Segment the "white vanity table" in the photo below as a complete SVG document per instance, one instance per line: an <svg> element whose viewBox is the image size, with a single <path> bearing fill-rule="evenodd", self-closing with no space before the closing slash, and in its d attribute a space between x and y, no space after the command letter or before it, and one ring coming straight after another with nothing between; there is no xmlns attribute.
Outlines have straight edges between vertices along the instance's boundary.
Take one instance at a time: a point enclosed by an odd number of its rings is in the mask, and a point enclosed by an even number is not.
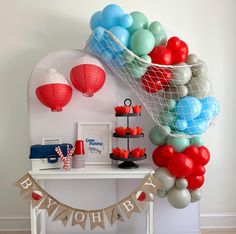
<svg viewBox="0 0 236 234"><path fill-rule="evenodd" d="M40 61L32 73L28 88L29 119L31 144L39 144L43 138L47 138L56 137L61 138L63 143L74 143L76 139L76 123L81 122L110 122L113 128L121 124L114 116L114 112L113 107L118 104L122 105L125 98L131 98L133 102L139 105L140 101L119 78L112 76L107 69L107 78L104 87L92 98L84 97L73 89L73 95L69 104L64 108L62 112L54 113L40 104L34 94L37 77L42 74L49 68L54 68L68 77L69 72L75 61L81 55L81 51L77 50L68 50L66 51L61 51L51 54ZM66 173L59 170L51 170L31 171L30 173L48 192L60 201L66 204L84 209L97 209L108 206L115 203L126 196L135 189L140 182L151 170L151 154L154 148L150 143L147 136L150 128L154 126L153 122L145 109L143 109L142 116L137 119L137 124L134 119L131 124L143 126L145 137L142 141L143 146L147 148L148 159L141 162L149 166L141 166L137 169L119 169L110 165L88 165L83 169L72 170ZM129 220L124 223L120 223L113 227L104 231L98 228L91 232L95 234L101 233L118 234L200 234L199 213L199 204L192 204L185 209L179 210L172 208L165 199L155 199L155 202L149 204L147 212L136 214ZM83 231L74 227L65 227L60 223L51 221L44 215L44 211L38 216L40 212L36 209L32 209L31 216L32 234L48 234L83 233L89 234L89 231ZM37 231L41 228L40 232Z"/></svg>

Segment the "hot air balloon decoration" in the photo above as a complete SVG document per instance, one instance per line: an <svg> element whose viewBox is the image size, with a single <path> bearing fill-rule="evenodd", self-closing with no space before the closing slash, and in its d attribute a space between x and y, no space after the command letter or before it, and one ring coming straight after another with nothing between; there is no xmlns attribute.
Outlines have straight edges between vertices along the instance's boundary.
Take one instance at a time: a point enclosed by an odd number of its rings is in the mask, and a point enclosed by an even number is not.
<svg viewBox="0 0 236 234"><path fill-rule="evenodd" d="M104 84L106 78L106 74L104 69L101 63L96 58L89 55L86 55L81 57L76 61L75 66L71 69L70 76L71 81L73 85L77 90L81 92L87 97L91 97L97 92L101 89Z"/></svg>
<svg viewBox="0 0 236 234"><path fill-rule="evenodd" d="M41 76L39 80L38 85L35 91L37 97L42 104L50 108L54 112L58 112L62 111L62 108L68 104L71 99L72 95L72 89L67 79L60 73L59 73L54 69L49 69L46 73Z"/></svg>

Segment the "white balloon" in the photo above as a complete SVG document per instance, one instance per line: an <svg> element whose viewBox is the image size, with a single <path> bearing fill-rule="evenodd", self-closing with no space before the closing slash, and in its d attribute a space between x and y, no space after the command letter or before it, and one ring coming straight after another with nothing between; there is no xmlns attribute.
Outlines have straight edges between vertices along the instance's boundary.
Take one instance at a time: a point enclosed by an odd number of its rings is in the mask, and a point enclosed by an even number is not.
<svg viewBox="0 0 236 234"><path fill-rule="evenodd" d="M180 178L176 180L176 187L179 189L183 189L187 188L188 184L188 181L187 180L183 178Z"/></svg>
<svg viewBox="0 0 236 234"><path fill-rule="evenodd" d="M198 62L198 58L196 54L189 54L187 58L186 63L190 65L195 64Z"/></svg>
<svg viewBox="0 0 236 234"><path fill-rule="evenodd" d="M157 196L161 198L165 198L167 196L167 192L168 191L164 190L157 189Z"/></svg>
<svg viewBox="0 0 236 234"><path fill-rule="evenodd" d="M161 190L167 190L171 189L174 185L175 184L175 180L176 178L170 174L169 170L166 168L162 167L155 169L155 175L154 173L155 178L157 178L162 185L163 186Z"/></svg>
<svg viewBox="0 0 236 234"><path fill-rule="evenodd" d="M194 202L196 202L200 200L202 196L202 192L201 189L198 189L191 191L191 200L192 204Z"/></svg>
<svg viewBox="0 0 236 234"><path fill-rule="evenodd" d="M188 206L191 200L191 196L189 190L187 189L182 189L180 190L174 187L169 191L167 196L169 204L175 208L180 209L184 208Z"/></svg>
<svg viewBox="0 0 236 234"><path fill-rule="evenodd" d="M176 85L183 85L187 84L190 79L192 75L191 68L185 63L182 63L174 65L176 66L171 73L172 73L172 78L169 82L169 84Z"/></svg>

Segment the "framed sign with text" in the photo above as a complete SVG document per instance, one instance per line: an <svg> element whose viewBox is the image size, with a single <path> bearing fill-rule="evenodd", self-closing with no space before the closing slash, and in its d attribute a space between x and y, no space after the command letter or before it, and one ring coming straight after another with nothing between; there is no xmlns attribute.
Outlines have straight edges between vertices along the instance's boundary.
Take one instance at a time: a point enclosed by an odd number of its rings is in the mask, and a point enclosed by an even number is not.
<svg viewBox="0 0 236 234"><path fill-rule="evenodd" d="M109 155L111 151L111 123L109 122L92 122L86 123L88 122L84 123L78 123L77 138L77 139L81 139L84 141L85 155L86 164L111 164L111 160L109 156Z"/></svg>

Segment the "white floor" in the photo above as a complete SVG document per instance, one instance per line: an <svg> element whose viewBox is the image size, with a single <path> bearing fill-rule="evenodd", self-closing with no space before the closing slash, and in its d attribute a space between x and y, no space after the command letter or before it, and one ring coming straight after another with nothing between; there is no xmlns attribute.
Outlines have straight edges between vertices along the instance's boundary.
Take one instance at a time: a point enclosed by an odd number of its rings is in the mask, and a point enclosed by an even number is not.
<svg viewBox="0 0 236 234"><path fill-rule="evenodd" d="M236 234L236 229L216 229L218 230L214 229L209 229L211 230L202 230L202 234ZM30 234L30 232L0 232L0 234Z"/></svg>

